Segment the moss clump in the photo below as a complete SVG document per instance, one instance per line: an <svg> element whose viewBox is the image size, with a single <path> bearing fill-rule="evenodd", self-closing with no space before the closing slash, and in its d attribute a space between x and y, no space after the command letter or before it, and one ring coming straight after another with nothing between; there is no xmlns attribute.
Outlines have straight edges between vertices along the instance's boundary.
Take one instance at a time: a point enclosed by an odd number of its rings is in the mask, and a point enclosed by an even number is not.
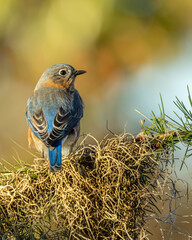
<svg viewBox="0 0 192 240"><path fill-rule="evenodd" d="M124 134L109 139L105 139L100 143L95 145L81 146L73 155L63 159L63 166L62 170L54 174L49 171L48 166L48 161L44 159L36 159L34 165L23 167L15 172L0 174L0 237L8 238L13 235L14 239L126 239L137 239L143 235L146 216L148 210L154 212L154 201L156 193L152 194L157 180L162 172L158 169L157 158L158 155L152 143L152 139L147 137L135 139L131 136Z"/></svg>

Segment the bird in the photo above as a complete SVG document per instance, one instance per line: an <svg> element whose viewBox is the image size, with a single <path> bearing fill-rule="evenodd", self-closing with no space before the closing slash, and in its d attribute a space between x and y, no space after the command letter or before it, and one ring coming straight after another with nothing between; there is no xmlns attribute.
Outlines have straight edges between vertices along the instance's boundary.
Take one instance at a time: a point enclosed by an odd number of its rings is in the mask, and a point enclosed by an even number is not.
<svg viewBox="0 0 192 240"><path fill-rule="evenodd" d="M75 80L77 76L87 72L83 70L76 70L71 65L65 64L56 64L46 69L36 85L33 93L27 102L26 115L27 122L29 126L28 133L28 139L29 147L35 147L44 157L48 157L49 161L49 165L51 172L59 171L62 167L62 155L66 156L70 154L80 135L80 121L83 116L84 108L84 103L79 93L75 87Z"/></svg>

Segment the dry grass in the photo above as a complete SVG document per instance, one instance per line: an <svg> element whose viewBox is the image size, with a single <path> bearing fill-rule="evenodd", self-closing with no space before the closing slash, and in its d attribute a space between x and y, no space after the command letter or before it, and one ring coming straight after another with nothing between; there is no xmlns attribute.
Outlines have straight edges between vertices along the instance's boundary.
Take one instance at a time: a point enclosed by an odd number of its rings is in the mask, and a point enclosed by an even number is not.
<svg viewBox="0 0 192 240"><path fill-rule="evenodd" d="M157 209L154 203L159 195L157 181L163 174L159 167L157 160L161 158L165 154L164 150L158 153L153 143L153 139L148 137L144 138L136 139L131 136L125 134L101 141L94 145L82 146L70 157L63 159L63 166L62 170L54 174L48 170L48 161L43 159L36 159L34 165L30 166L24 166L15 172L0 174L0 237L7 239L84 239L135 239L147 239L146 235L145 226L146 218L149 212L156 215Z"/></svg>

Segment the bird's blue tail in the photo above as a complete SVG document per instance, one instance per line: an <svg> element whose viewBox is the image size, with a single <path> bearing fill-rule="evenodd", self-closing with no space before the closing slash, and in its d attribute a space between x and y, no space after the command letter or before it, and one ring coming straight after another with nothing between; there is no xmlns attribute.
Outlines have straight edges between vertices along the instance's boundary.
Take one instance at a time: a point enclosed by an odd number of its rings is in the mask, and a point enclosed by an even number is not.
<svg viewBox="0 0 192 240"><path fill-rule="evenodd" d="M49 159L50 165L50 170L53 172L55 172L61 169L62 168L61 164L62 160L61 145L60 143L54 150L48 150Z"/></svg>

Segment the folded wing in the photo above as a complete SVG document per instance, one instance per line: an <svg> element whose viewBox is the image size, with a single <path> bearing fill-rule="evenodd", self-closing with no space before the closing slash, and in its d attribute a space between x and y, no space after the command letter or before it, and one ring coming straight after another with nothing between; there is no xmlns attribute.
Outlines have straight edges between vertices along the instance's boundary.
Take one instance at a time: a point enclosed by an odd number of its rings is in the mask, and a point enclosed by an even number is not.
<svg viewBox="0 0 192 240"><path fill-rule="evenodd" d="M46 119L42 110L32 116L32 120L28 121L30 126L33 131L44 144L51 150L55 148L57 146L57 142L62 139L65 138L78 123L82 117L82 113L83 112L79 111L73 114L72 112L67 112L61 107L60 107L53 121L53 127L50 133L50 135L48 131L48 124Z"/></svg>

